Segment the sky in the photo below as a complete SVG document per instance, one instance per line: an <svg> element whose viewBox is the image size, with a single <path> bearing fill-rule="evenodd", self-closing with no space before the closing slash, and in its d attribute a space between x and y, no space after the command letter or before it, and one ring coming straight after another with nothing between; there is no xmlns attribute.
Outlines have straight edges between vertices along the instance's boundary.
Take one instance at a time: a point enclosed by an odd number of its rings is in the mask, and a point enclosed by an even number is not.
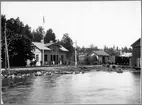
<svg viewBox="0 0 142 105"><path fill-rule="evenodd" d="M68 33L71 38L74 42L77 41L77 45L81 47L84 46L84 47L88 47L92 44L96 46L98 46L98 48L103 48L104 46L105 45L109 47L118 46L119 48L127 46L127 47L131 47L131 44L141 37L141 1L90 1L62 2L57 1L51 2L34 2L30 1L32 2L1 2L1 14L6 15L7 19L11 18L15 18L19 17L22 22L26 25L27 24L32 28L30 29L34 30L39 26L43 26L45 30L52 28L52 29L55 34L57 39L61 40L63 36L63 34ZM43 25L43 17L44 15L45 22Z"/></svg>

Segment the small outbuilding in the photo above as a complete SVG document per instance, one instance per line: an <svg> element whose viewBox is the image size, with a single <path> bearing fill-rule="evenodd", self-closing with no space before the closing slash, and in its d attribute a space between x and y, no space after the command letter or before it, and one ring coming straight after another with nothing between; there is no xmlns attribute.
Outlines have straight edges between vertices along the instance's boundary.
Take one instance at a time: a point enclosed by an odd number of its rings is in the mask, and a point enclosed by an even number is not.
<svg viewBox="0 0 142 105"><path fill-rule="evenodd" d="M90 53L90 57L96 56L97 62L99 64L104 64L108 62L109 61L109 57L110 55L106 53L106 52L102 50L97 50L99 51L92 51L94 52Z"/></svg>

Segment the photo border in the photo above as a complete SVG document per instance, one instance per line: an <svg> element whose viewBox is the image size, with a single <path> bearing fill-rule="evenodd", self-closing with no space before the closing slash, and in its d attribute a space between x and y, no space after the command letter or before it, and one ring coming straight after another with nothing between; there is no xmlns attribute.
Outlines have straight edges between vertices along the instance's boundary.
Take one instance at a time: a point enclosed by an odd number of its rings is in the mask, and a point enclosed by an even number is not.
<svg viewBox="0 0 142 105"><path fill-rule="evenodd" d="M40 0L1 0L0 3L1 5L1 2L85 2L83 1L88 2L94 1L92 2L97 1L97 2L100 1L98 2L109 1L142 1L140 0L44 0L38 1ZM141 36L141 51L140 49L141 53L141 71L142 69L142 33ZM142 97L141 89L140 92L140 100L141 98L140 103L141 104L142 99L141 95ZM42 104L42 103L39 105L49 105L47 104L51 105L51 103ZM141 88L142 81L140 81L140 90ZM1 51L0 53L0 63L1 63ZM77 104L72 104L68 103L71 105L79 105ZM3 88L1 86L2 80L0 83L0 87ZM86 105L93 105L91 104L83 104ZM142 80L141 73L140 76L141 80ZM130 105L136 105L134 104L127 104ZM24 104L16 104L18 105L22 105ZM11 105L17 105L15 104L10 104ZM119 105L119 104L112 104L115 105ZM0 45L0 50L1 48L1 43ZM28 105L32 105L30 104L25 104ZM1 38L0 36L0 40L1 42ZM1 68L1 64L0 64L0 68ZM5 104L5 105L9 105L9 104ZM101 105L105 105L107 104L103 104ZM120 105L123 105L121 103ZM1 26L1 21L0 24ZM62 103L65 104L67 103ZM96 105L98 104L93 104ZM1 29L0 31L1 33ZM142 30L142 27L141 28Z"/></svg>

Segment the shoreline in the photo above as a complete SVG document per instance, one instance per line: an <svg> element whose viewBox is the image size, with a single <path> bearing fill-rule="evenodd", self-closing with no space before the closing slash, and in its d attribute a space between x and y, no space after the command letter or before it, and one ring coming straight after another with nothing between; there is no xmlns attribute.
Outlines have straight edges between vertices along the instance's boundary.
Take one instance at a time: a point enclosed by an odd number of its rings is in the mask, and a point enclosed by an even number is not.
<svg viewBox="0 0 142 105"><path fill-rule="evenodd" d="M55 74L59 75L74 74L83 74L89 72L115 72L119 73L116 71L117 69L118 68L114 69L110 68L102 66L103 65L93 65L89 66L71 66L49 67L33 67L32 71L31 69L23 68L21 71L21 68L14 69L14 68L9 71L3 70L1 73L1 79L4 80L8 80L10 81L8 86L14 86L15 82L14 84L13 80L18 79L23 79L29 77L42 76L49 75L57 75ZM123 72L121 73L125 72L140 73L141 73L141 70L136 70L128 68L129 69L123 69Z"/></svg>
<svg viewBox="0 0 142 105"><path fill-rule="evenodd" d="M47 67L43 66L45 67L32 67L18 68L11 68L10 71L6 71L5 69L1 70L1 73L4 74L7 72L10 72L10 74L14 74L17 73L15 74L20 73L32 73L40 71L39 72L45 71L43 72L63 72L67 71L70 72L68 71L73 72L78 72L85 71L83 72L88 71L91 69L95 69L95 67L91 66L83 66L82 68L79 66L75 67L77 66L49 66L51 67L45 66Z"/></svg>
<svg viewBox="0 0 142 105"><path fill-rule="evenodd" d="M14 67L10 68L10 74L14 74L13 73L15 74L15 72L22 72L20 73L24 72L22 73L26 72L28 73L41 71L50 72L60 72L58 71L63 72L65 71L76 72L74 71L79 72L83 72L81 71L86 72L92 70L96 69L94 70L99 71L109 71L110 68L109 67L105 67L102 65L80 65L76 66L72 65L55 65L53 66L37 66L27 67L23 67L17 68L19 67ZM125 67L119 66L125 71L129 69L129 71L139 71L141 70L136 70L136 69L129 67ZM5 69L1 69L1 74L5 74L6 70ZM111 70L114 71L116 70Z"/></svg>

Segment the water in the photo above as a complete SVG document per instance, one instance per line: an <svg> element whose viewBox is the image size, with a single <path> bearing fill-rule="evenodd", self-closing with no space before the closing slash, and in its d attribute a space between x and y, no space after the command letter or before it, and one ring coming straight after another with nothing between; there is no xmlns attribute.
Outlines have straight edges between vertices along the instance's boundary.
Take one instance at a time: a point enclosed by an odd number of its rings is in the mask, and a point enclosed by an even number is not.
<svg viewBox="0 0 142 105"><path fill-rule="evenodd" d="M25 79L21 80L19 84L14 87L8 88L5 91L4 89L2 95L4 103L10 103L27 104L31 104L52 103L78 103L83 104L83 103L104 104L135 104L140 103L140 73L136 74L129 72L118 73L114 72L108 73L110 72L98 71L87 72L89 73L79 74L73 74L61 75L57 74L51 75L42 76L34 77L29 77Z"/></svg>

